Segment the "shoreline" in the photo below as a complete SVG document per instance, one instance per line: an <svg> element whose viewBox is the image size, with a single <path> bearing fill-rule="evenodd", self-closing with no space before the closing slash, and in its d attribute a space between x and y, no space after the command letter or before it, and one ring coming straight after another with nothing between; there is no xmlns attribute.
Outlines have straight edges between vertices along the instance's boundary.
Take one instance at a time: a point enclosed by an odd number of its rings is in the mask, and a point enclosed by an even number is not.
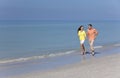
<svg viewBox="0 0 120 78"><path fill-rule="evenodd" d="M30 77L33 78L35 78L33 77L38 75L41 78L41 75L43 76L42 78L46 78L42 75L44 74L44 76L47 72L50 76L50 72L52 71L56 71L54 73L59 71L64 72L64 68L66 72L67 71L69 71L67 70L78 66L78 68L80 68L85 66L83 65L87 66L93 62L95 60L96 63L92 63L96 65L97 64L99 59L103 59L107 61L110 60L105 58L109 57L113 59L114 55L115 56L119 57L120 55L120 48L118 47L107 47L109 48L102 49L100 50L96 49L96 53L95 56L93 56L88 53L84 56L81 56L79 52L74 53L67 55L56 57L51 58L47 58L41 61L42 60L35 60L24 62L16 63L18 62L14 63L5 64L1 65L0 63L0 77L5 78L21 78L19 77L27 78L27 76L32 74L34 75ZM101 60L98 62L102 62ZM67 78L69 77L64 77ZM104 66L106 66L105 64ZM38 72L39 74L37 74ZM42 74L40 74L41 72ZM37 78L39 78L38 76ZM57 76L56 78L58 78ZM79 66L80 64L80 67Z"/></svg>
<svg viewBox="0 0 120 78"><path fill-rule="evenodd" d="M43 54L41 55L27 56L20 57L16 58L12 57L13 58L1 58L0 60L0 64L8 64L6 63L10 64L8 63L22 62L30 61L35 60L42 60L47 58L51 58L58 57L71 54L76 53L80 52L79 51L79 48L77 48L75 49L62 50L60 51L61 50L57 51L56 49L56 52L52 52L44 55ZM111 50L115 48L120 47L120 43L116 43L114 44L106 45L98 46L100 45L95 46L95 51L97 48L97 51L101 51L100 52L102 51L109 50L111 49ZM89 51L89 47L87 47L86 51L87 49L87 53Z"/></svg>
<svg viewBox="0 0 120 78"><path fill-rule="evenodd" d="M120 59L120 53L118 54L112 55L101 58L93 58L90 60L85 60L80 63L73 64L64 66L59 68L47 71L41 72L34 72L19 76L14 76L9 78L119 78L120 76L119 71L120 73L120 61L119 63Z"/></svg>

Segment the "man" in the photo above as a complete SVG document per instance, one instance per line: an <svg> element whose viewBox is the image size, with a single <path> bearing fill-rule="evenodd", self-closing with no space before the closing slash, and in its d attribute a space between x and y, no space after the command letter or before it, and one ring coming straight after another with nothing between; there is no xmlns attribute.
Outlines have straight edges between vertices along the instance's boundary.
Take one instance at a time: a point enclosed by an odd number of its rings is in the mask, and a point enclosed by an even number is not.
<svg viewBox="0 0 120 78"><path fill-rule="evenodd" d="M88 24L88 28L87 33L88 38L91 51L91 54L94 55L95 54L94 51L94 46L93 45L96 38L98 34L98 32L94 27L93 29L92 24Z"/></svg>

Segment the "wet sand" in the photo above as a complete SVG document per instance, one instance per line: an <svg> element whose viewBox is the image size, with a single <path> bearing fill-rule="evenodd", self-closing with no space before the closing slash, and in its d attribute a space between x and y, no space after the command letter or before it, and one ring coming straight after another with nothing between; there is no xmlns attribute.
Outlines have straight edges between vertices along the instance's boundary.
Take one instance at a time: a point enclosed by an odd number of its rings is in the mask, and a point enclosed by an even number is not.
<svg viewBox="0 0 120 78"><path fill-rule="evenodd" d="M96 58L98 59L94 58L94 57L89 60L90 59L85 60L87 59L80 61L82 62L78 63L68 65L58 68L51 70L40 72L33 72L22 75L15 76L13 77L8 77L11 78L120 78L120 54L113 54L115 55L104 56L106 57Z"/></svg>
<svg viewBox="0 0 120 78"><path fill-rule="evenodd" d="M109 47L102 48L100 49L96 49L95 54L95 56L93 56L89 53L91 52L87 52L87 54L83 56L80 55L80 52L77 52L62 56L43 59L34 60L28 61L18 62L14 62L2 64L0 64L0 78L120 78L120 73L119 75L120 69L120 50L119 46L115 47L111 46Z"/></svg>

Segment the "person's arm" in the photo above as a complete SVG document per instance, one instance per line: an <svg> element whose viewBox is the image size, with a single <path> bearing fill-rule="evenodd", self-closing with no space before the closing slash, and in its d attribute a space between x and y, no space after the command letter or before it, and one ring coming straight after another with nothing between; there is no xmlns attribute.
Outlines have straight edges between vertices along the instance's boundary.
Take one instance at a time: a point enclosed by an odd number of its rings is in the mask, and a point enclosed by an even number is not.
<svg viewBox="0 0 120 78"><path fill-rule="evenodd" d="M98 34L98 31L95 29L94 31L95 35L95 40Z"/></svg>
<svg viewBox="0 0 120 78"><path fill-rule="evenodd" d="M95 36L99 35L98 34L98 32L95 28Z"/></svg>

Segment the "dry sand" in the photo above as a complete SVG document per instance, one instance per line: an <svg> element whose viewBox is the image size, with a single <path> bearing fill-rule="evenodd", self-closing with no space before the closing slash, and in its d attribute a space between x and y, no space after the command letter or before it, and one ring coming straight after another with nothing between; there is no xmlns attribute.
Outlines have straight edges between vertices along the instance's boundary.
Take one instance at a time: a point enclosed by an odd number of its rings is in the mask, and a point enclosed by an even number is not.
<svg viewBox="0 0 120 78"><path fill-rule="evenodd" d="M111 55L99 58L97 58L97 59L93 57L93 58L86 60L82 60L82 62L75 64L71 65L67 65L63 67L55 69L42 72L34 72L18 76L14 77L8 77L11 78L120 78L120 54L115 54L117 55Z"/></svg>

